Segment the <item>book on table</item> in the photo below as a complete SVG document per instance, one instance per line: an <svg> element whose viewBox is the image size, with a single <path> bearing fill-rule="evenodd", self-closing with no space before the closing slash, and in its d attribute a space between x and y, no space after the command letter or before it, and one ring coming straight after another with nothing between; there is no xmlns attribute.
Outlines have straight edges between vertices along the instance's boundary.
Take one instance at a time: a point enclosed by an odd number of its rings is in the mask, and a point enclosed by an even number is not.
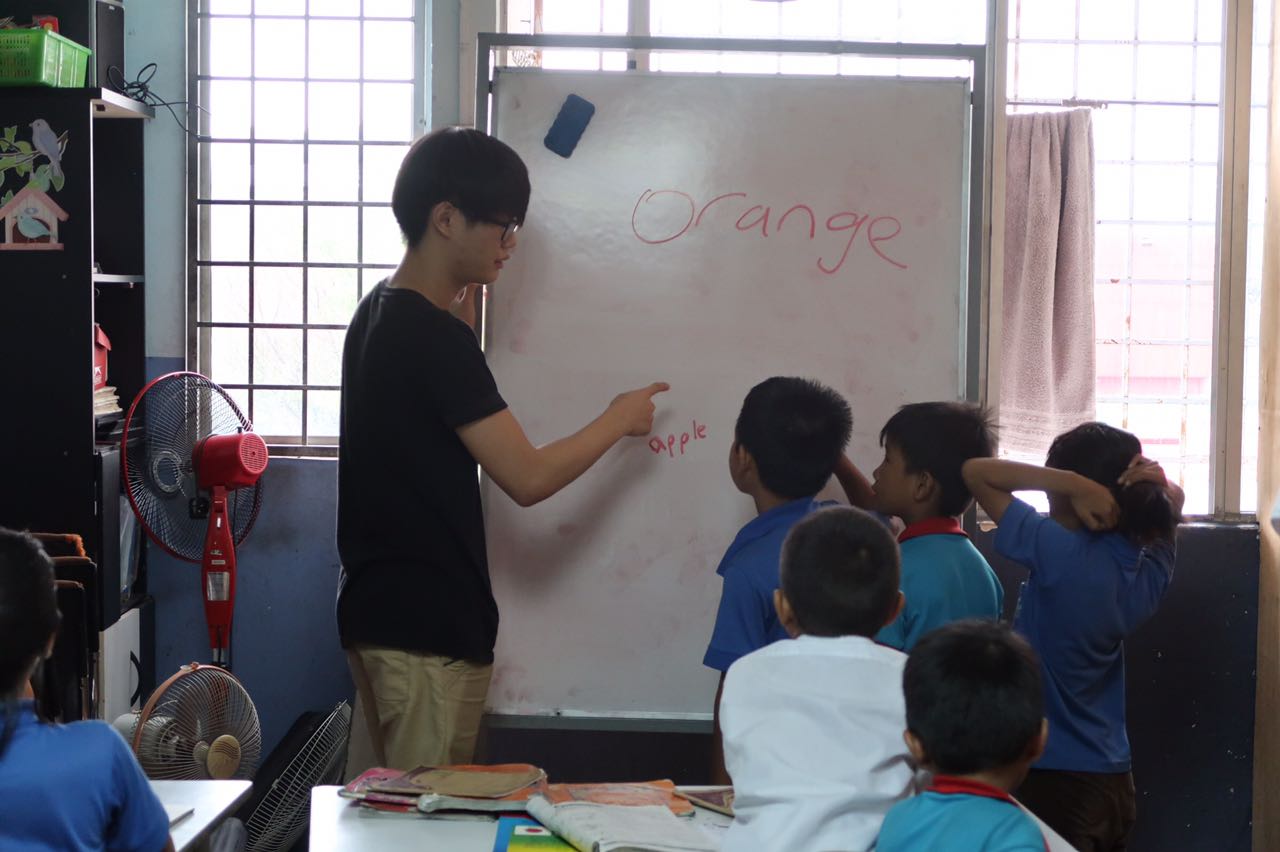
<svg viewBox="0 0 1280 852"><path fill-rule="evenodd" d="M635 806L600 804L588 801L576 801L554 804L542 795L534 795L528 802L529 815L582 852L715 852L720 844L690 821L677 818L667 807L656 805Z"/></svg>
<svg viewBox="0 0 1280 852"><path fill-rule="evenodd" d="M504 817L499 818L493 852L573 852L575 848L533 819L526 817Z"/></svg>
<svg viewBox="0 0 1280 852"><path fill-rule="evenodd" d="M679 789L675 791L676 795L686 799L695 805L730 817L734 816L733 806L734 798L734 792L732 786L712 787L694 789Z"/></svg>
<svg viewBox="0 0 1280 852"><path fill-rule="evenodd" d="M516 793L546 779L546 773L539 768L528 764L500 764L496 765L467 765L432 767L420 766L398 776L375 781L371 786L375 792L405 795L433 795L485 799L500 799Z"/></svg>
<svg viewBox="0 0 1280 852"><path fill-rule="evenodd" d="M421 767L410 772L383 768L369 769L339 791L340 796L358 801L361 805L384 812L438 814L436 812L523 813L528 797L546 787L545 772L524 763L492 766ZM450 791L472 791L484 795L455 795ZM525 786L514 787L522 779Z"/></svg>

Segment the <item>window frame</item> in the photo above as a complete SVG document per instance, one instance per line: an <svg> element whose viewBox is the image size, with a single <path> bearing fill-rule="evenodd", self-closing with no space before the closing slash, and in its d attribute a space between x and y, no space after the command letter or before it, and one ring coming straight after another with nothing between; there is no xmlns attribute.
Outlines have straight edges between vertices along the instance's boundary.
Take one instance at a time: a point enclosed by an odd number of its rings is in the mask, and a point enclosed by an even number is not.
<svg viewBox="0 0 1280 852"><path fill-rule="evenodd" d="M1215 231L1214 299L1209 434L1209 512L1187 516L1193 520L1245 523L1256 523L1256 511L1241 511L1246 328L1245 324L1251 105L1254 0L1223 0L1222 58L1218 104L1219 120L1218 210ZM1007 32L993 45L992 56L1003 83L1009 44ZM1002 104L1007 101L1007 87L1001 84L993 108L1003 116ZM999 19L1008 22L1008 0L989 0L1000 8ZM1004 173L1002 158L996 173Z"/></svg>
<svg viewBox="0 0 1280 852"><path fill-rule="evenodd" d="M1246 523L1256 522L1256 511L1241 510L1245 368L1250 139L1252 112L1253 13L1255 0L1223 0L1220 80L1217 107L1219 111L1217 193L1211 353L1209 415L1209 511L1186 516L1195 520ZM1077 101L1066 99L1059 103L1045 100L1045 106L1139 105L1149 103L1123 100ZM992 54L1002 78L1007 67L1009 40L1007 33L998 40ZM1008 0L990 0L1001 7L1000 18L1008 23ZM996 96L1007 104L1007 86L1002 85ZM993 106L1002 116L1005 112L996 102ZM997 172L1003 174L1003 158Z"/></svg>
<svg viewBox="0 0 1280 852"><path fill-rule="evenodd" d="M1243 433L1245 360L1250 143L1252 112L1253 12L1255 0L1224 0L1223 42L1220 105L1219 212L1217 234L1214 317L1210 436L1210 499L1214 520L1256 521L1256 513L1241 512L1241 486L1244 449Z"/></svg>
<svg viewBox="0 0 1280 852"><path fill-rule="evenodd" d="M249 257L242 262L203 259L207 252L206 212L224 202L207 198L209 155L204 143L226 141L207 132L205 113L193 111L186 141L187 250L186 355L188 368L207 373L208 348L213 328L246 328L250 336L246 381L224 384L230 390L298 391L301 396L300 435L264 435L273 456L337 457L337 443L309 443L307 393L337 391L340 387L307 382L308 339L311 331L345 330L346 325L308 321L308 271L315 269L355 269L359 288L363 270L395 267L363 260L352 262L320 262L306 257L296 262L261 261L254 256L252 224L249 233ZM195 104L209 103L210 82L230 78L209 73L209 34L203 21L221 17L250 20L251 24L258 19L317 20L359 20L362 34L360 49L362 53L364 21L382 19L374 14L354 16L311 16L309 1L302 16L259 13L252 8L243 14L211 12L211 0L194 0L187 10L187 60L188 102ZM302 321L293 323L254 322L252 313L253 269L300 268L303 274ZM254 381L252 333L258 328L302 331L302 383L275 383ZM204 320L201 313L210 295L201 284L201 270L223 266L249 269L250 313L246 322ZM413 73L412 122L418 133L428 126L431 75L429 69L427 36L431 29L429 0L411 0L413 19ZM248 198L243 200L247 207L302 208L304 247L307 233L306 210L323 207L353 207L364 209L389 206L384 202L368 202L362 195L357 201L333 202L304 199L257 200L251 185ZM278 142L305 146L329 143L335 140L311 141L305 129L301 139L260 139L251 130L247 142L251 145L261 142ZM361 129L358 138L338 142L363 146L402 146L408 143L365 140ZM303 76L296 81L305 84L315 80L334 82L326 78ZM305 60L310 63L310 39L303 46ZM358 225L358 242L362 242L363 226ZM251 72L249 82L259 78Z"/></svg>

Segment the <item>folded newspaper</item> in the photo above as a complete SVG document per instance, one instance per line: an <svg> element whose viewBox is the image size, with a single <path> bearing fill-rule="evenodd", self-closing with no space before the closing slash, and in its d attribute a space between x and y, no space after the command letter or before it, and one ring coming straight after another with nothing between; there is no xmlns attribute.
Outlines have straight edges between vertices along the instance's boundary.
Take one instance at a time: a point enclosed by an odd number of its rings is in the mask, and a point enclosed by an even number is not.
<svg viewBox="0 0 1280 852"><path fill-rule="evenodd" d="M542 795L533 795L527 803L528 814L582 852L716 852L718 845L712 839L686 820L678 819L667 807L608 805L586 802L551 803Z"/></svg>

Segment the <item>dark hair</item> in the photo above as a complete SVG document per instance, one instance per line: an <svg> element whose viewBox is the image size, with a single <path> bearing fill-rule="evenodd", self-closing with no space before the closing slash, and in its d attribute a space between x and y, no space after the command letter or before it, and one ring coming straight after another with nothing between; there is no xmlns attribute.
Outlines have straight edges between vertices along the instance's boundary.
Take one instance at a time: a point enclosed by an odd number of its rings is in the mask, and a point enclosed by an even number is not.
<svg viewBox="0 0 1280 852"><path fill-rule="evenodd" d="M392 194L392 211L410 248L416 247L425 235L431 211L441 202L453 203L469 220L499 220L502 216L523 223L531 191L527 168L517 153L506 144L480 131L468 128L450 127L435 131L417 140L408 151L399 169Z"/></svg>
<svg viewBox="0 0 1280 852"><path fill-rule="evenodd" d="M995 448L995 438L988 412L978 405L962 402L938 401L904 405L886 422L880 433L880 445L892 444L902 456L908 472L928 472L938 484L940 492L939 512L947 516L960 515L968 506L973 497L963 480L961 470L964 462L972 458L993 456Z"/></svg>
<svg viewBox="0 0 1280 852"><path fill-rule="evenodd" d="M50 637L58 627L60 616L57 605L53 564L38 541L27 534L0 528L0 695L6 696L19 689L32 664L42 653ZM0 729L0 757L4 752L13 733L14 704L6 699L3 710L3 723Z"/></svg>
<svg viewBox="0 0 1280 852"><path fill-rule="evenodd" d="M1044 713L1042 684L1039 661L1028 643L999 622L973 619L955 622L927 633L911 650L903 675L907 728L919 740L929 764L940 773L964 775L1006 766L1025 756L1029 745L1041 732Z"/></svg>
<svg viewBox="0 0 1280 852"><path fill-rule="evenodd" d="M1140 544L1172 539L1181 517L1166 489L1157 483L1141 482L1122 488L1117 481L1134 457L1143 451L1139 439L1130 432L1097 421L1084 423L1058 436L1051 445L1046 460L1046 467L1075 472L1110 489L1119 507L1120 515L1117 530Z"/></svg>
<svg viewBox="0 0 1280 852"><path fill-rule="evenodd" d="M883 524L870 514L851 507L837 506L816 511L797 523L784 541L780 562L780 586L803 633L818 636L873 636L885 625L897 600L900 578L900 558L897 543Z"/></svg>
<svg viewBox="0 0 1280 852"><path fill-rule="evenodd" d="M797 499L816 495L830 478L851 434L852 414L849 405L839 393L813 380L791 377L773 377L758 384L748 392L735 425L735 440L750 453L756 464L763 485L779 497Z"/></svg>

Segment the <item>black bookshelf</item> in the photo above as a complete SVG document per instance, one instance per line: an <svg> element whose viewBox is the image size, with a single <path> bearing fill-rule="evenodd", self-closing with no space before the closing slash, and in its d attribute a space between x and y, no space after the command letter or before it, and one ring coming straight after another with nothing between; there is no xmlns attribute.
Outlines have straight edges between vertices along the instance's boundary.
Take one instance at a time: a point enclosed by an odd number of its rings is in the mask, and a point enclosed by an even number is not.
<svg viewBox="0 0 1280 852"><path fill-rule="evenodd" d="M102 630L114 623L128 604L145 593L145 577L126 590L121 582L119 445L98 442L95 428L93 364L96 322L111 340L107 383L115 387L124 410L145 382L145 279L143 130L152 108L105 89L0 88L0 165L14 156L45 172L45 184L11 166L0 171L0 398L0 525L33 531L78 533L99 569L100 589L95 605ZM60 140L61 186L54 183L50 157L39 152L40 121ZM26 142L31 151L14 150L18 142Z"/></svg>

